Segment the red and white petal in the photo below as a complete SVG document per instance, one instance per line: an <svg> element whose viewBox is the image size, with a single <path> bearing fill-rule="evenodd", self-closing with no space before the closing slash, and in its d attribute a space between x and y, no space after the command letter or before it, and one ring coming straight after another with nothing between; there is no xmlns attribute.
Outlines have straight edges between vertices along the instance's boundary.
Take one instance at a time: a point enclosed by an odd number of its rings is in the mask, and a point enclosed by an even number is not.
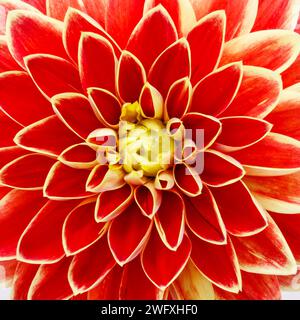
<svg viewBox="0 0 300 320"><path fill-rule="evenodd" d="M264 30L247 34L238 38L233 39L225 44L223 54L221 61L221 65L236 61L243 61L244 65L263 67L280 73L287 69L296 59L300 50L300 36L292 31L282 30Z"/></svg>
<svg viewBox="0 0 300 320"><path fill-rule="evenodd" d="M78 62L78 49L82 31L83 32L92 32L96 34L100 35L107 39L111 43L114 48L116 56L119 56L121 50L115 42L97 22L91 18L92 14L88 15L78 10L71 8L69 8L64 21L63 39L64 45L68 54L73 61L77 64ZM95 9L100 9L102 3L98 1L95 4L93 0L84 0L86 6L89 1L89 6L96 7ZM93 10L93 14L95 14L97 10Z"/></svg>
<svg viewBox="0 0 300 320"><path fill-rule="evenodd" d="M149 182L145 184L137 187L134 191L134 196L136 203L140 209L142 214L143 214L150 219L152 219L159 209L161 205L163 193L159 190L156 189L154 184L153 182Z"/></svg>
<svg viewBox="0 0 300 320"><path fill-rule="evenodd" d="M4 167L6 165L10 162L16 160L16 159L25 155L29 153L28 151L22 148L15 146L11 146L13 147L8 147L0 148L0 168Z"/></svg>
<svg viewBox="0 0 300 320"><path fill-rule="evenodd" d="M103 192L98 196L95 210L95 220L98 222L106 222L114 219L127 209L127 207L131 204L133 197L133 188L127 184L122 187L116 190L108 191ZM113 197L114 201L111 201Z"/></svg>
<svg viewBox="0 0 300 320"><path fill-rule="evenodd" d="M43 54L52 54L64 58L67 56L62 41L62 32L63 24L56 20L41 14L29 11L21 10L16 10L9 13L7 20L7 33L9 49L15 60L24 68L24 63L23 59L25 56L38 53Z"/></svg>
<svg viewBox="0 0 300 320"><path fill-rule="evenodd" d="M282 81L280 75L264 68L248 66L243 66L243 76L240 87L234 99L228 107L222 114L222 117L235 116L245 116L263 118L271 112L275 107L277 105L282 88Z"/></svg>
<svg viewBox="0 0 300 320"><path fill-rule="evenodd" d="M90 102L96 114L98 114L100 119L105 126L116 128L119 122L121 114L121 104L117 97L110 92L104 89L94 88L89 88L88 93Z"/></svg>
<svg viewBox="0 0 300 320"><path fill-rule="evenodd" d="M194 88L192 100L189 112L198 112L214 116L217 116L226 110L226 109L230 104L233 100L239 90L243 75L243 69L241 63L237 62L225 66L215 71L207 76L198 83ZM209 93L214 92L214 95Z"/></svg>
<svg viewBox="0 0 300 320"><path fill-rule="evenodd" d="M275 133L270 133L265 138L254 145L242 150L232 152L229 154L243 165L248 175L261 176L278 176L299 171L300 167L300 142L297 140L284 135L282 135ZM267 150L267 157L265 153Z"/></svg>
<svg viewBox="0 0 300 320"><path fill-rule="evenodd" d="M95 113L88 99L84 95L73 93L63 93L65 94L60 94L53 97L52 100L53 109L57 115L65 124L69 128L82 139L86 139L90 133L102 126Z"/></svg>
<svg viewBox="0 0 300 320"><path fill-rule="evenodd" d="M260 204L255 199L244 183L242 181L220 188L211 188L214 197L225 225L228 232L236 236L240 236L240 237L253 235L258 233L265 229L268 225L266 217L266 213Z"/></svg>
<svg viewBox="0 0 300 320"><path fill-rule="evenodd" d="M300 277L300 270L298 266L297 271L298 272L294 275L288 276L277 276L280 286L280 288L282 291L297 292L299 291Z"/></svg>
<svg viewBox="0 0 300 320"><path fill-rule="evenodd" d="M45 154L51 156L57 156L68 147L82 142L82 140L80 139L63 124L55 114L53 116L46 118L26 127L17 133L15 137L14 142L19 146L23 148L31 151L40 153Z"/></svg>
<svg viewBox="0 0 300 320"><path fill-rule="evenodd" d="M103 237L87 249L80 253L75 256L74 257L69 268L68 279L74 293L77 294L85 292L93 288L99 284L109 273L116 263L109 249L107 242L106 237Z"/></svg>
<svg viewBox="0 0 300 320"><path fill-rule="evenodd" d="M186 197L185 200L186 222L192 232L198 237L203 240L217 245L226 243L226 231L224 223L221 216L220 211L216 202L210 190L207 186L203 186L202 194L193 198Z"/></svg>
<svg viewBox="0 0 300 320"><path fill-rule="evenodd" d="M290 249L283 235L270 216L268 218L268 227L258 234L248 237L231 237L239 260L240 268L244 271L255 273L278 275L288 275L295 274L297 270L296 262Z"/></svg>
<svg viewBox="0 0 300 320"><path fill-rule="evenodd" d="M46 4L44 0L22 0L22 1L27 3L34 7L43 13L46 13Z"/></svg>
<svg viewBox="0 0 300 320"><path fill-rule="evenodd" d="M253 177L247 176L244 180L247 185L250 189L253 194L266 209L274 212L283 213L300 213L300 173L298 172L293 174L281 176L271 177Z"/></svg>
<svg viewBox="0 0 300 320"><path fill-rule="evenodd" d="M83 2L79 0L46 0L47 17L48 16L63 21L69 7L83 11L84 11L84 9Z"/></svg>
<svg viewBox="0 0 300 320"><path fill-rule="evenodd" d="M203 185L198 173L195 169L184 163L176 163L173 170L174 180L176 185L182 192L188 196L190 196L194 197L199 195L202 191Z"/></svg>
<svg viewBox="0 0 300 320"><path fill-rule="evenodd" d="M161 118L163 114L164 103L163 98L158 90L154 88L151 84L147 82L142 89L139 99L139 103L141 107L141 111L142 115L146 118L154 118L161 119Z"/></svg>
<svg viewBox="0 0 300 320"><path fill-rule="evenodd" d="M198 113L188 113L182 118L182 122L186 130L186 135L189 135L185 138L188 138L196 142L197 148L201 150L209 148L215 141L221 132L221 124L219 120L211 116L206 115ZM203 135L203 143L200 142L201 135Z"/></svg>
<svg viewBox="0 0 300 320"><path fill-rule="evenodd" d="M21 235L34 216L35 216L47 200L43 198L41 191L30 191L12 190L3 197L0 201L1 216L0 217L0 229L2 236L0 240L0 260L9 260L15 257L18 242Z"/></svg>
<svg viewBox="0 0 300 320"><path fill-rule="evenodd" d="M65 300L71 298L73 294L71 287L70 287L67 275L68 275L68 270L71 262L70 258L65 258L54 264L46 265L41 265L38 270L31 284L28 294L28 300Z"/></svg>
<svg viewBox="0 0 300 320"><path fill-rule="evenodd" d="M109 246L114 257L118 264L122 266L129 262L135 258L140 254L146 243L148 239L152 229L152 221L143 215L142 214L138 206L134 203L126 209L120 216L113 220L109 228L108 233L108 240ZM126 225L126 228L123 227Z"/></svg>
<svg viewBox="0 0 300 320"><path fill-rule="evenodd" d="M215 298L214 290L211 282L202 275L202 274L190 259L185 268L181 273L177 279L173 283L173 288L178 299L183 300L214 300Z"/></svg>
<svg viewBox="0 0 300 320"><path fill-rule="evenodd" d="M21 126L13 120L5 113L1 109L0 111L0 121L1 127L0 146L1 148L6 147L14 146L15 144L13 141L14 136L15 138L16 133L22 129L22 126Z"/></svg>
<svg viewBox="0 0 300 320"><path fill-rule="evenodd" d="M282 77L283 83L285 88L299 83L300 81L300 55L298 55L298 56L294 63L286 70L282 73Z"/></svg>
<svg viewBox="0 0 300 320"><path fill-rule="evenodd" d="M185 115L188 110L190 103L192 95L192 87L189 78L178 79L171 87L166 98L165 104L164 117L167 121L172 118L176 118L181 119Z"/></svg>
<svg viewBox="0 0 300 320"><path fill-rule="evenodd" d="M260 0L255 24L252 31L271 29L281 29L294 30L296 26L299 14L299 2L296 0L280 0L272 3L272 5L266 0Z"/></svg>
<svg viewBox="0 0 300 320"><path fill-rule="evenodd" d="M177 40L177 34L175 25L167 11L160 5L143 15L144 16L134 29L129 39L126 49L134 54L142 63L147 73L157 57L169 46L175 41Z"/></svg>
<svg viewBox="0 0 300 320"><path fill-rule="evenodd" d="M62 259L65 255L65 254L62 242L62 234L63 224L65 219L69 213L78 203L78 201L65 201L61 202L55 201L48 201L46 204L38 213L26 228L18 242L17 255L18 260L28 263L41 264L45 264L54 263Z"/></svg>
<svg viewBox="0 0 300 320"><path fill-rule="evenodd" d="M86 182L86 190L92 192L103 192L117 189L123 187L125 184L124 178L125 174L121 166L117 165L113 166L103 165L100 164L91 171L89 176Z"/></svg>
<svg viewBox="0 0 300 320"><path fill-rule="evenodd" d="M40 54L36 54L27 56L24 60L27 69L34 82L47 99L51 99L54 95L67 92L82 92L81 82L79 78L78 71L71 63L64 59L52 55Z"/></svg>
<svg viewBox="0 0 300 320"><path fill-rule="evenodd" d="M55 162L55 160L49 157L43 155L37 154L29 154L16 159L6 165L1 169L0 174L0 184L3 185L19 189L28 189L35 190L42 189L46 178L50 169Z"/></svg>
<svg viewBox="0 0 300 320"><path fill-rule="evenodd" d="M160 206L154 218L155 223L157 231L160 237L163 242L170 250L175 251L179 248L183 240L185 228L185 205L184 200L179 193L172 191L163 191L162 196L162 201Z"/></svg>
<svg viewBox="0 0 300 320"><path fill-rule="evenodd" d="M174 82L178 80L186 77L190 77L191 71L191 55L188 42L183 38L173 44L164 51L156 60L153 64L149 72L149 82L161 93L163 97L166 97L169 90L171 86ZM177 67L180 65L180 68Z"/></svg>
<svg viewBox="0 0 300 320"><path fill-rule="evenodd" d="M224 44L225 32L226 16L224 11L215 11L201 19L193 29L188 33L187 38L190 46L191 54L192 78L192 84L195 84L207 75L213 71L218 64L220 60Z"/></svg>
<svg viewBox="0 0 300 320"><path fill-rule="evenodd" d="M89 16L90 16L103 26L105 25L105 14L107 7L107 0L99 0L96 2L93 0L83 0L83 5L84 3L85 10Z"/></svg>
<svg viewBox="0 0 300 320"><path fill-rule="evenodd" d="M115 92L116 64L116 56L112 44L104 37L94 33L87 33L82 33L79 45L79 57L78 59L80 76L83 88L86 89L90 87L96 87L108 90L113 93Z"/></svg>
<svg viewBox="0 0 300 320"><path fill-rule="evenodd" d="M19 262L16 269L14 278L12 286L12 299L15 300L27 300L28 291L32 282L33 278L34 278L39 267L39 265L35 265L21 262Z"/></svg>
<svg viewBox="0 0 300 320"><path fill-rule="evenodd" d="M150 281L161 290L163 290L169 286L180 274L185 267L189 259L191 251L191 243L189 239L186 235L184 236L181 244L176 251L173 251L168 248L164 244L156 231L153 231L149 241L144 251L142 252L141 259L143 269Z"/></svg>
<svg viewBox="0 0 300 320"><path fill-rule="evenodd" d="M300 140L300 117L296 116L296 115L300 114L300 91L298 92L290 91L286 90L282 92L279 103L273 111L267 116L266 120L274 125L272 131L278 133L289 136L298 140Z"/></svg>
<svg viewBox="0 0 300 320"><path fill-rule="evenodd" d="M6 36L2 35L4 36L0 36L0 72L3 72L17 70L21 70L20 66L17 63L13 58L9 50L7 42Z"/></svg>
<svg viewBox="0 0 300 320"><path fill-rule="evenodd" d="M94 150L88 145L84 143L81 144L73 145L62 152L60 156L58 158L59 161L68 166L77 169L85 169L92 168L96 165L98 164L97 159L97 152Z"/></svg>
<svg viewBox="0 0 300 320"><path fill-rule="evenodd" d="M173 174L172 174L171 170L163 171L163 170L158 172L155 178L154 184L156 189L159 190L170 190L174 187L175 183Z"/></svg>
<svg viewBox="0 0 300 320"><path fill-rule="evenodd" d="M113 151L116 151L117 141L117 133L115 130L108 128L99 128L101 129L97 129L91 133L89 135L86 140L87 140L87 142L92 148L96 148L97 147L99 161L100 160L102 155L101 152L103 152L107 149L113 149Z"/></svg>
<svg viewBox="0 0 300 320"><path fill-rule="evenodd" d="M118 65L116 83L117 81L117 90L119 95L123 101L133 103L139 100L140 93L146 81L146 73L142 64L135 56L126 50L122 52Z"/></svg>
<svg viewBox="0 0 300 320"><path fill-rule="evenodd" d="M18 71L13 71L11 72L7 72L0 74L0 101L1 109L20 125L25 126L51 115L53 112L51 109L51 104L43 97L34 84L27 73Z"/></svg>
<svg viewBox="0 0 300 320"><path fill-rule="evenodd" d="M238 181L242 179L245 174L245 172L243 168L238 161L231 157L223 154L217 151L211 150L204 152L204 158L199 160L203 162L204 170L201 175L201 179L208 185L212 187L221 187L229 185Z"/></svg>
<svg viewBox="0 0 300 320"><path fill-rule="evenodd" d="M191 259L204 276L217 286L227 291L237 293L241 287L241 278L239 264L234 248L229 238L227 244L219 245L213 244L202 240L191 233L190 234L192 245Z"/></svg>
<svg viewBox="0 0 300 320"><path fill-rule="evenodd" d="M86 190L86 182L88 178L91 171L87 169L77 169L71 168L63 164L58 161L50 170L45 183L43 191L44 191L44 196L50 199L57 200L79 199L88 197L93 194L87 191Z"/></svg>
<svg viewBox="0 0 300 320"><path fill-rule="evenodd" d="M263 139L269 134L272 129L272 124L264 120L259 119L250 117L239 117L229 117L221 118L220 121L222 125L222 131L219 137L218 137L216 145L217 149L225 152L228 151L228 152L246 148L251 146L257 143Z"/></svg>
<svg viewBox="0 0 300 320"><path fill-rule="evenodd" d="M97 241L101 237L103 236L106 230L106 225L103 223L98 223L95 221L94 214L95 209L96 199L90 199L83 202L76 207L71 210L65 220L63 224L63 228L62 232L63 236L63 244L65 251L67 255L73 255L83 251Z"/></svg>

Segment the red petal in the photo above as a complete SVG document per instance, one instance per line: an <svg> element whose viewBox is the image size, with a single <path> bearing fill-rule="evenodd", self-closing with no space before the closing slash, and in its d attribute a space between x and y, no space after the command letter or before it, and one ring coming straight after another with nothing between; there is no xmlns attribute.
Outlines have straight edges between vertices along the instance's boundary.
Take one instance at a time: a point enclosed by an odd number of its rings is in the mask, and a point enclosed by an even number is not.
<svg viewBox="0 0 300 320"><path fill-rule="evenodd" d="M244 65L263 67L274 71L281 72L285 70L294 62L298 55L300 50L300 36L294 32L283 30L268 30L264 31L260 31L248 34L232 40L226 43L221 61L221 65L236 61L243 61Z"/></svg>
<svg viewBox="0 0 300 320"><path fill-rule="evenodd" d="M107 8L107 0L99 0L96 2L93 0L83 0L83 2L85 9L89 16L90 16L93 18L102 25L104 26L105 22L105 12Z"/></svg>
<svg viewBox="0 0 300 320"><path fill-rule="evenodd" d="M284 85L284 87L288 87L292 85L296 84L300 82L300 54L295 61L287 70L282 73L282 77ZM300 26L300 23L299 24Z"/></svg>
<svg viewBox="0 0 300 320"><path fill-rule="evenodd" d="M0 74L0 104L6 113L21 125L28 125L49 115L53 114L50 103L46 100L38 90L28 75L24 72L14 71L16 72L8 72Z"/></svg>
<svg viewBox="0 0 300 320"><path fill-rule="evenodd" d="M46 4L44 0L23 0L23 2L25 2L36 8L41 11L41 12L46 13Z"/></svg>
<svg viewBox="0 0 300 320"><path fill-rule="evenodd" d="M55 56L49 55L36 54L28 56L24 59L27 69L33 80L38 87L45 96L49 99L55 95L60 93L69 92L81 92L82 90L78 72L74 66L69 62L61 58Z"/></svg>
<svg viewBox="0 0 300 320"><path fill-rule="evenodd" d="M238 182L227 187L217 188L210 188L213 194L228 232L236 236L249 236L260 232L267 227L266 213L260 205L254 198L247 187L243 182Z"/></svg>
<svg viewBox="0 0 300 320"><path fill-rule="evenodd" d="M292 173L298 171L300 168L300 143L299 141L280 134L270 133L267 137L254 145L242 150L230 153L230 155L240 162L245 168L248 175L261 176L273 176ZM265 153L267 149L268 154L266 157Z"/></svg>
<svg viewBox="0 0 300 320"><path fill-rule="evenodd" d="M154 88L151 84L147 82L144 86L141 93L139 100L140 105L141 107L142 115L146 118L154 118L161 119L163 115L164 102L162 97L158 90Z"/></svg>
<svg viewBox="0 0 300 320"><path fill-rule="evenodd" d="M32 220L23 233L18 243L17 256L19 260L29 263L40 264L47 264L56 262L63 258L65 254L62 242L62 236L63 222L69 213L78 203L78 201L65 201L61 202L55 201L48 201L47 203Z"/></svg>
<svg viewBox="0 0 300 320"><path fill-rule="evenodd" d="M108 91L103 89L93 88L89 88L88 93L91 104L96 113L99 114L100 118L104 125L113 127L117 126L120 120L121 112L121 106L120 102L117 97Z"/></svg>
<svg viewBox="0 0 300 320"><path fill-rule="evenodd" d="M88 248L74 257L70 266L69 273L68 277L74 293L76 294L80 293L85 292L91 289L101 282L107 275L116 263L109 249L106 238L104 237Z"/></svg>
<svg viewBox="0 0 300 320"><path fill-rule="evenodd" d="M23 58L28 55L37 53L48 54L52 54L61 57L66 57L66 52L65 52L62 40L62 29L63 25L58 21L35 12L18 10L12 12L8 14L7 28L7 32L9 47L12 54L15 59L20 65L24 67L24 63Z"/></svg>
<svg viewBox="0 0 300 320"><path fill-rule="evenodd" d="M1 130L0 143L0 147L6 147L13 146L14 144L13 139L17 132L22 128L19 124L14 121L6 114L1 110L0 111L0 120Z"/></svg>
<svg viewBox="0 0 300 320"><path fill-rule="evenodd" d="M217 70L211 74L206 77L198 83L194 89L193 94L190 110L190 112L198 112L214 116L217 116L225 110L230 104L236 95L240 86L242 79L243 71L241 63L234 63L225 66ZM213 92L215 94L210 94Z"/></svg>
<svg viewBox="0 0 300 320"><path fill-rule="evenodd" d="M247 66L243 66L243 78L239 89L233 101L221 116L245 116L262 118L272 111L278 102L279 96L281 92L282 86L281 78L278 74L266 69Z"/></svg>
<svg viewBox="0 0 300 320"><path fill-rule="evenodd" d="M203 161L204 165L204 171L201 176L201 178L204 182L210 186L215 187L219 187L229 185L242 179L245 173L242 166L235 160L231 157L225 155L216 151L211 150L205 152Z"/></svg>
<svg viewBox="0 0 300 320"><path fill-rule="evenodd" d="M234 248L229 238L227 244L221 245L212 244L208 242L204 241L192 234L190 234L192 245L192 250L191 257L197 268L212 282L219 287L231 292L238 292L241 285L241 279L239 265Z"/></svg>
<svg viewBox="0 0 300 320"><path fill-rule="evenodd" d="M54 264L48 265L41 265L38 270L33 280L29 290L28 297L29 300L65 300L70 298L73 294L67 278L69 268L71 260L66 258Z"/></svg>
<svg viewBox="0 0 300 320"><path fill-rule="evenodd" d="M177 34L175 26L171 18L166 10L161 6L159 6L149 11L141 20L134 30L127 44L127 50L133 53L142 63L147 73L157 57L169 46L175 41L177 40Z"/></svg>
<svg viewBox="0 0 300 320"><path fill-rule="evenodd" d="M14 140L16 144L21 146L21 147L32 151L41 153L46 154L52 156L57 156L64 150L71 145L81 142L81 140L73 133L60 121L56 115L46 118L27 127L18 132Z"/></svg>
<svg viewBox="0 0 300 320"><path fill-rule="evenodd" d="M3 72L15 70L19 70L21 69L20 67L13 58L9 50L6 37L4 36L0 36L0 72Z"/></svg>
<svg viewBox="0 0 300 320"><path fill-rule="evenodd" d="M190 76L191 68L190 55L190 51L188 42L182 38L173 44L164 51L157 59L152 66L149 72L149 81L165 98L173 82L178 80Z"/></svg>
<svg viewBox="0 0 300 320"><path fill-rule="evenodd" d="M297 267L295 260L282 234L277 226L269 216L268 220L269 226L261 232L253 236L240 238L232 237L232 239L239 261L240 266L242 270L253 273L259 273L277 275L290 275L296 273Z"/></svg>
<svg viewBox="0 0 300 320"><path fill-rule="evenodd" d="M106 29L111 36L115 39L122 48L125 46L131 33L136 25L142 17L143 14L144 0L108 0L107 8L106 13Z"/></svg>
<svg viewBox="0 0 300 320"><path fill-rule="evenodd" d="M95 205L96 204L95 199L85 201L72 210L66 218L63 225L63 240L65 251L67 255L73 255L85 250L98 240L104 233L106 231L105 224L96 222L94 217Z"/></svg>
<svg viewBox="0 0 300 320"><path fill-rule="evenodd" d="M21 157L9 163L1 169L0 174L0 184L20 189L42 189L46 178L49 171L52 166L56 161L52 159L43 155L35 154L30 154Z"/></svg>
<svg viewBox="0 0 300 320"><path fill-rule="evenodd" d="M116 219L114 219L110 226L108 233L108 239L109 245L113 255L116 260L120 265L124 265L135 258L139 254L143 248L148 238L152 228L152 224L151 220L142 215L138 206L134 203L128 208Z"/></svg>
<svg viewBox="0 0 300 320"><path fill-rule="evenodd" d="M160 207L156 214L154 219L156 227L161 239L168 248L173 251L177 250L183 240L185 227L185 207L183 198L177 192L169 191L164 191L162 194L162 202Z"/></svg>
<svg viewBox="0 0 300 320"><path fill-rule="evenodd" d="M226 230L222 219L220 213L219 209L215 200L208 187L204 186L201 195L192 198L186 197L185 199L186 217L187 223L192 232L198 237L202 240L217 244L221 244L226 242Z"/></svg>
<svg viewBox="0 0 300 320"><path fill-rule="evenodd" d="M84 7L82 1L78 0L47 0L47 15L53 18L60 20L64 20L64 18L66 14L69 7L70 7L84 11Z"/></svg>
<svg viewBox="0 0 300 320"><path fill-rule="evenodd" d="M84 89L91 87L96 87L108 90L108 91L115 92L115 78L116 58L113 47L109 41L102 36L96 34L90 33L82 33L81 39L79 45L79 69L82 85Z"/></svg>
<svg viewBox="0 0 300 320"><path fill-rule="evenodd" d="M10 162L29 153L28 151L16 146L12 147L10 147L0 148L0 168L1 168Z"/></svg>
<svg viewBox="0 0 300 320"><path fill-rule="evenodd" d="M61 120L82 139L86 139L90 133L102 126L95 113L88 99L84 96L79 94L71 93L66 93L64 94L56 95L52 100L54 110Z"/></svg>
<svg viewBox="0 0 300 320"><path fill-rule="evenodd" d="M87 179L90 173L90 170L84 169L77 169L71 168L59 162L57 162L51 169L47 177L44 187L44 195L50 199L58 200L69 199L78 199L88 197L92 195L90 192L87 192L85 187Z"/></svg>
<svg viewBox="0 0 300 320"><path fill-rule="evenodd" d="M223 11L216 11L206 16L198 22L196 26L190 32L187 37L191 50L192 72L192 83L195 84L205 76L214 70L219 62L223 47L225 34L225 29L226 17Z"/></svg>
<svg viewBox="0 0 300 320"><path fill-rule="evenodd" d="M120 96L123 101L133 103L139 100L140 93L146 81L146 74L143 66L139 60L133 55L127 51L123 51L119 61L117 73L117 84L118 92Z"/></svg>
<svg viewBox="0 0 300 320"><path fill-rule="evenodd" d="M142 266L147 276L154 285L163 290L169 286L179 275L182 271L186 265L190 256L191 250L191 244L189 238L185 235L181 244L176 251L172 251L165 246L156 232L152 232L151 237L146 247L141 256Z"/></svg>
<svg viewBox="0 0 300 320"><path fill-rule="evenodd" d="M16 256L16 251L18 242L21 235L24 230L46 201L46 199L43 199L41 191L31 191L11 190L5 197L0 200L0 207L1 213L0 220L0 230L1 234L0 245L0 258L10 259Z"/></svg>

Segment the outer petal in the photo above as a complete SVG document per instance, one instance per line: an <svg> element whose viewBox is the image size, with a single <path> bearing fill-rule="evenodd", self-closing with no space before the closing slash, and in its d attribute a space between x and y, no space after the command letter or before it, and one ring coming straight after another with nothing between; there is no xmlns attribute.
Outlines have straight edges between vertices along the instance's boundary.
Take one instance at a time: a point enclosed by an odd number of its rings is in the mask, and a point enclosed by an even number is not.
<svg viewBox="0 0 300 320"><path fill-rule="evenodd" d="M198 22L196 26L191 30L187 37L190 46L191 52L192 80L192 84L195 84L205 76L213 71L219 62L222 53L225 34L226 17L224 11L216 11L206 16Z"/></svg>
<svg viewBox="0 0 300 320"><path fill-rule="evenodd" d="M193 248L192 250L191 257L197 268L212 282L216 285L230 292L238 292L240 288L241 284L241 280L240 271L237 258L235 252L234 248L229 238L228 243L224 245L217 245L213 244L203 241L194 235L190 234L191 239Z"/></svg>
<svg viewBox="0 0 300 320"><path fill-rule="evenodd" d="M64 221L63 226L63 242L66 254L69 255L73 255L85 250L98 240L106 232L105 224L101 223L97 223L94 218L95 204L96 204L95 199L91 199L84 202L71 210L68 215Z"/></svg>
<svg viewBox="0 0 300 320"><path fill-rule="evenodd" d="M14 140L15 143L23 148L36 152L53 156L57 156L64 150L71 145L78 144L76 143L83 142L73 133L60 121L56 115L46 118L31 125L25 128L18 132ZM57 139L58 136L61 139Z"/></svg>
<svg viewBox="0 0 300 320"><path fill-rule="evenodd" d="M62 40L62 23L58 22L58 21L35 12L19 10L15 10L8 14L7 28L7 32L9 48L14 58L20 65L24 67L24 63L23 58L28 55L37 53L52 54L61 57L66 57L66 52L65 52Z"/></svg>
<svg viewBox="0 0 300 320"><path fill-rule="evenodd" d="M300 213L300 172L293 174L275 177L246 177L245 181L247 185L255 196L259 201L266 209L274 212L285 213Z"/></svg>
<svg viewBox="0 0 300 320"><path fill-rule="evenodd" d="M56 19L60 20L64 20L66 14L69 7L75 8L83 11L84 7L82 1L78 0L46 0L47 8L47 15Z"/></svg>
<svg viewBox="0 0 300 320"><path fill-rule="evenodd" d="M282 77L284 85L284 87L288 87L292 85L296 84L300 82L300 56L299 54L297 58L295 61L287 70L282 73ZM299 24L300 26L300 23Z"/></svg>
<svg viewBox="0 0 300 320"><path fill-rule="evenodd" d="M108 233L108 242L113 255L118 264L122 266L132 260L140 253L149 237L152 228L152 224L151 220L142 215L138 206L134 203L126 209L118 218L114 219L110 226ZM123 227L126 225L126 228Z"/></svg>
<svg viewBox="0 0 300 320"><path fill-rule="evenodd" d="M94 244L87 249L80 253L75 256L74 257L70 266L68 276L69 281L74 293L76 294L88 291L100 283L114 266L116 263L112 255L111 254L105 237L103 237Z"/></svg>
<svg viewBox="0 0 300 320"><path fill-rule="evenodd" d="M44 0L23 0L23 2L25 2L36 8L42 12L42 13L46 13L46 4Z"/></svg>
<svg viewBox="0 0 300 320"><path fill-rule="evenodd" d="M7 260L15 257L18 241L22 233L34 216L35 216L46 201L42 196L41 191L28 191L12 190L4 197L0 201L1 216L0 219L1 233L2 235L0 243L0 260L5 259ZM23 215L19 215L21 211Z"/></svg>
<svg viewBox="0 0 300 320"><path fill-rule="evenodd" d="M281 72L285 70L294 62L298 55L300 50L300 36L294 32L283 30L269 30L265 31L260 31L248 34L232 40L226 43L221 61L221 65L227 64L231 62L242 60L245 65L249 65L262 67L279 72Z"/></svg>
<svg viewBox="0 0 300 320"><path fill-rule="evenodd" d="M16 146L12 146L14 147L10 147L0 148L0 166L1 168L10 162L29 153L28 151Z"/></svg>
<svg viewBox="0 0 300 320"><path fill-rule="evenodd" d="M269 216L268 220L269 226L263 231L253 236L240 238L232 237L232 240L238 256L240 266L242 270L253 273L269 274L274 275L288 275L295 274L297 270L296 262L284 237L273 220Z"/></svg>
<svg viewBox="0 0 300 320"><path fill-rule="evenodd" d="M1 130L0 143L0 147L6 147L13 146L14 144L13 139L17 132L22 128L19 124L14 121L6 114L1 110L0 111L0 118Z"/></svg>
<svg viewBox="0 0 300 320"><path fill-rule="evenodd" d="M15 72L7 72L0 74L0 105L8 115L21 125L28 125L52 114L51 106L47 100L41 95L28 75L24 72L13 71ZM19 95L15 95L17 91Z"/></svg>
<svg viewBox="0 0 300 320"><path fill-rule="evenodd" d="M176 251L171 251L165 246L156 232L152 232L151 237L146 247L141 256L142 266L146 274L152 283L160 289L163 290L169 286L179 275L186 265L190 256L191 248L191 243L188 237L185 235L181 244Z"/></svg>
<svg viewBox="0 0 300 320"><path fill-rule="evenodd" d="M66 201L62 202L52 201L48 201L44 207L37 214L27 227L20 238L18 245L17 252L18 260L29 263L40 264L45 264L54 263L62 259L65 255L62 243L62 228L64 220L69 213L78 203L77 201Z"/></svg>
<svg viewBox="0 0 300 320"><path fill-rule="evenodd" d="M249 190L243 182L238 182L227 187L217 188L210 188L213 194L228 232L236 236L247 236L259 233L260 232L267 227L266 213L259 203L254 198Z"/></svg>
<svg viewBox="0 0 300 320"><path fill-rule="evenodd" d="M243 69L241 63L234 63L225 66L215 71L200 81L194 88L192 100L190 108L190 112L198 112L214 116L217 116L225 110L230 104L233 100L237 93L241 83L243 74ZM214 89L218 88L218 90ZM214 92L214 94L210 93Z"/></svg>
<svg viewBox="0 0 300 320"><path fill-rule="evenodd" d="M65 258L54 264L48 265L41 265L38 270L31 284L28 294L28 300L58 300L69 299L73 294L70 286L68 280L67 275L70 263L70 259Z"/></svg>
<svg viewBox="0 0 300 320"><path fill-rule="evenodd" d="M196 236L205 241L219 245L226 243L226 231L225 226L221 217L219 209L215 200L211 192L207 186L203 186L202 194L193 198L185 197L186 222L190 229Z"/></svg>
<svg viewBox="0 0 300 320"><path fill-rule="evenodd" d="M177 35L176 28L171 18L166 10L162 6L158 6L147 13L136 26L127 44L127 50L133 53L142 63L147 73L148 72L152 64L159 55L170 45L177 40Z"/></svg>
<svg viewBox="0 0 300 320"><path fill-rule="evenodd" d="M52 159L43 155L35 154L30 154L21 157L9 163L1 169L0 174L0 181L1 185L13 187L19 189L42 189L49 170L56 161Z"/></svg>
<svg viewBox="0 0 300 320"><path fill-rule="evenodd" d="M273 176L287 174L297 172L300 168L300 142L286 136L274 133L270 133L268 136L256 144L245 149L230 153L230 155L240 162L245 168L248 175L261 176ZM264 156L267 149L268 156Z"/></svg>
<svg viewBox="0 0 300 320"><path fill-rule="evenodd" d="M21 69L20 67L13 58L10 52L9 51L6 36L2 35L4 36L0 36L0 72L3 72L15 70L19 70Z"/></svg>

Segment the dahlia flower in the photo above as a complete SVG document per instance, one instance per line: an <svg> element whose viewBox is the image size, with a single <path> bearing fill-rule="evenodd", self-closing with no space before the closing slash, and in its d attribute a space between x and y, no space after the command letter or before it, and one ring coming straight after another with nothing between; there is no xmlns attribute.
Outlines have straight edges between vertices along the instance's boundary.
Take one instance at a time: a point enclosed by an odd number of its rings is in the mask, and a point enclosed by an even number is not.
<svg viewBox="0 0 300 320"><path fill-rule="evenodd" d="M12 299L280 299L282 286L287 287L294 283L300 254L300 36L297 29L299 6L295 0L0 0L0 120L1 126L0 147L0 262L6 273L6 282L13 288Z"/></svg>

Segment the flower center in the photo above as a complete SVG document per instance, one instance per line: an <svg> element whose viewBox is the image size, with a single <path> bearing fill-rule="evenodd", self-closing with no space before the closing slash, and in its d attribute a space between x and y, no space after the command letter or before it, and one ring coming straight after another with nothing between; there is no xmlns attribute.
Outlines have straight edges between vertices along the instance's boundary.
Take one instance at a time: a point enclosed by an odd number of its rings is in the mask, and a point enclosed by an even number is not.
<svg viewBox="0 0 300 320"><path fill-rule="evenodd" d="M119 129L119 151L124 170L129 173L136 171L142 171L144 176L153 177L160 171L168 169L173 162L174 154L174 142L168 133L162 121L155 119L147 119L142 117L140 105L137 103L132 104L125 104L122 109L121 119Z"/></svg>

